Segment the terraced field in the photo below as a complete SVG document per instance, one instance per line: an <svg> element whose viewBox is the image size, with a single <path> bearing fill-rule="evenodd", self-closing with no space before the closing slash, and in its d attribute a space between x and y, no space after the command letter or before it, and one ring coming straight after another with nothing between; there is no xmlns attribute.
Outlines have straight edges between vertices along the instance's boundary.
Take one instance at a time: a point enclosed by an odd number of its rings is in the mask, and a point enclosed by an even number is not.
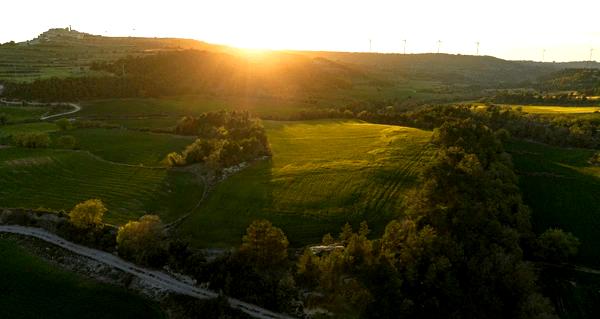
<svg viewBox="0 0 600 319"><path fill-rule="evenodd" d="M324 121L287 122L266 121L265 125L273 151L272 159L259 162L219 184L206 201L180 228L181 233L199 245L237 245L247 225L254 219L266 218L285 231L293 246L317 241L327 232L337 233L346 220L356 225L366 219L376 233L380 233L389 220L402 214L402 206L407 192L415 187L421 170L433 156L433 150L429 143L431 133L411 128L371 124L353 121L322 120Z"/></svg>
<svg viewBox="0 0 600 319"><path fill-rule="evenodd" d="M581 244L578 262L599 265L600 247L598 243L600 239L600 167L590 165L587 161L593 154L594 150L561 148L526 142L514 142L508 145L508 150L512 153L515 167L520 177L520 185L525 201L533 210L533 223L535 230L539 233L550 227L559 227L571 232L581 239Z"/></svg>
<svg viewBox="0 0 600 319"><path fill-rule="evenodd" d="M117 287L99 283L59 268L33 255L20 246L12 239L0 237L0 272L2 276L2 289L0 289L0 317L16 319L25 318L163 318L162 314L158 307L151 302Z"/></svg>
<svg viewBox="0 0 600 319"><path fill-rule="evenodd" d="M98 128L94 129L79 129L66 131L56 132L50 135L55 142L59 136L68 135L75 137L78 147L83 150L87 150L96 155L106 160L134 165L159 166L164 166L163 162L167 154L174 151L180 152L188 145L194 141L193 137L178 136L177 135L149 133L122 129L109 129Z"/></svg>
<svg viewBox="0 0 600 319"><path fill-rule="evenodd" d="M42 132L51 133L49 132L57 131L58 127L54 123L46 122L36 122L34 123L30 123L14 125L6 125L0 127L0 139L8 137L19 133Z"/></svg>
<svg viewBox="0 0 600 319"><path fill-rule="evenodd" d="M90 198L101 198L107 205L109 211L106 217L108 222L118 224L138 217L146 213L156 213L166 221L173 220L193 207L201 197L204 185L190 173L121 165L110 163L83 151L72 151L45 149L32 149L6 148L0 150L0 189L1 207L22 207L35 208L40 207L69 210L77 203Z"/></svg>

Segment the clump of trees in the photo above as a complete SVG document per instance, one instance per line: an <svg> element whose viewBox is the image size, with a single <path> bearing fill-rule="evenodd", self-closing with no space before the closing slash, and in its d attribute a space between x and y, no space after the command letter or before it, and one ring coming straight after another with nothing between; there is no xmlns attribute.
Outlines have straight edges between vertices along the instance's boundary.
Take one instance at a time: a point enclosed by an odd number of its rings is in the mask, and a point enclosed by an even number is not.
<svg viewBox="0 0 600 319"><path fill-rule="evenodd" d="M364 222L356 233L348 224L342 230L333 249L317 253L306 250L298 262L298 282L317 293L308 296L306 302L310 306L322 307L337 313L357 314L361 317L386 318L390 317L429 318L453 317L460 318L556 318L550 302L539 293L534 270L524 259L524 255L531 255L537 244L537 239L531 230L529 209L523 204L509 155L504 152L501 137L504 133L496 132L476 119L456 118L443 124L435 131L433 142L440 147L436 160L423 174L423 182L404 217L389 223L381 239L370 239L368 227ZM568 236L558 236L552 231L553 236L545 235L540 237L541 254L553 256L572 253L573 239ZM325 236L323 244L332 244L332 236Z"/></svg>
<svg viewBox="0 0 600 319"><path fill-rule="evenodd" d="M13 135L13 142L16 146L30 148L46 148L50 146L51 140L47 133L33 132L28 133L21 133Z"/></svg>
<svg viewBox="0 0 600 319"><path fill-rule="evenodd" d="M73 124L67 119L65 117L54 122L61 131L65 131L71 129L73 126Z"/></svg>
<svg viewBox="0 0 600 319"><path fill-rule="evenodd" d="M166 235L164 227L159 217L155 215L144 215L137 221L131 221L119 228L116 240L118 247L119 255L127 259L129 259L139 264L158 267L163 265L167 257L167 250Z"/></svg>
<svg viewBox="0 0 600 319"><path fill-rule="evenodd" d="M181 119L173 131L178 134L198 136L198 139L191 144L181 153L174 152L167 155L167 161L170 166L181 166L196 163L205 163L214 168L228 167L263 156L267 156L271 154L265 130L259 120L251 117L248 112L228 111L204 113L199 117L191 117L187 116Z"/></svg>

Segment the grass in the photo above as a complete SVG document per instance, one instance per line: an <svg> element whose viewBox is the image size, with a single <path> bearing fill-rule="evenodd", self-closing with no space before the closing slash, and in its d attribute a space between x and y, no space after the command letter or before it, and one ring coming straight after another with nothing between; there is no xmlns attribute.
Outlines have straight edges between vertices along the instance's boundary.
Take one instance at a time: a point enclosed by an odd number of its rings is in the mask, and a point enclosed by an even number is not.
<svg viewBox="0 0 600 319"><path fill-rule="evenodd" d="M337 234L343 223L350 222L356 225L366 219L377 234L381 232L388 221L402 214L402 206L406 192L416 187L419 172L434 154L429 143L431 133L411 128L371 124L353 121L322 120L324 121L287 122L266 121L265 124L273 152L273 159L259 162L222 182L212 191L207 200L180 228L181 234L188 237L197 245L224 246L237 245L245 230L252 220L263 218L268 219L284 230L293 245L297 246L318 241L326 232Z"/></svg>
<svg viewBox="0 0 600 319"><path fill-rule="evenodd" d="M576 114L589 113L600 112L600 107L594 106L511 106L514 108L522 108L523 112L527 113L538 114Z"/></svg>
<svg viewBox="0 0 600 319"><path fill-rule="evenodd" d="M121 123L127 123L127 121L136 121L138 125L148 125L144 122L150 118L165 121L170 118L169 125L174 125L182 117L188 115L199 115L206 112L222 110L245 110L260 116L284 116L292 114L302 109L313 107L312 103L302 99L295 99L263 97L236 97L197 95L193 96L186 96L163 98L139 98L96 100L82 103L83 108L77 115L78 117L103 119L109 121L126 121Z"/></svg>
<svg viewBox="0 0 600 319"><path fill-rule="evenodd" d="M195 138L164 134L159 134L128 130L124 129L110 129L97 128L93 129L78 129L53 133L51 137L56 142L59 136L68 135L75 137L78 147L83 150L87 150L96 155L104 159L116 162L136 165L140 164L150 166L164 166L163 162L167 154L174 151L182 151L185 147L193 142Z"/></svg>
<svg viewBox="0 0 600 319"><path fill-rule="evenodd" d="M16 319L23 318L162 318L163 316L157 306L147 300L117 287L106 284L102 284L56 267L26 251L13 240L0 237L0 272L2 276L2 283L0 289L0 317Z"/></svg>
<svg viewBox="0 0 600 319"><path fill-rule="evenodd" d="M5 138L12 135L22 133L40 132L44 132L48 133L59 130L58 128L54 123L44 122L34 122L36 123L31 123L10 125L0 126L0 138Z"/></svg>
<svg viewBox="0 0 600 319"><path fill-rule="evenodd" d="M513 142L507 147L513 155L514 166L520 176L519 184L523 193L524 201L533 209L533 225L536 232L540 233L550 227L559 227L576 235L581 241L580 253L577 261L581 263L600 265L600 248L597 244L600 240L600 218L600 167L591 166L587 161L593 154L594 150L561 148L526 142Z"/></svg>
<svg viewBox="0 0 600 319"><path fill-rule="evenodd" d="M49 111L50 107L42 107L20 106L4 106L0 104L0 115L3 115L7 117L9 123L15 123L27 121L32 121L39 120L40 117Z"/></svg>
<svg viewBox="0 0 600 319"><path fill-rule="evenodd" d="M204 186L190 173L160 169L153 169L112 164L97 158L84 151L72 151L45 149L0 148L0 196L3 207L20 207L35 208L42 207L59 210L69 210L77 203L92 198L98 198L104 201L109 210L105 218L110 223L119 224L148 213L158 214L165 221L173 220L193 207L201 197Z"/></svg>

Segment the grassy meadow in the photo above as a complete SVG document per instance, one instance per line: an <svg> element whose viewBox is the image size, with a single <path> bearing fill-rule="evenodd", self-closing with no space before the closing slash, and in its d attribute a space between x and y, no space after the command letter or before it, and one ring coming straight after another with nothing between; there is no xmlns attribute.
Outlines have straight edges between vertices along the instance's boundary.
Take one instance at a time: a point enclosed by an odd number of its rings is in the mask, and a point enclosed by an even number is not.
<svg viewBox="0 0 600 319"><path fill-rule="evenodd" d="M2 280L2 287L0 291L0 317L16 319L25 318L158 318L164 317L157 305L143 298L118 287L99 283L68 271L63 270L28 252L17 244L15 240L5 237L0 237L0 272Z"/></svg>
<svg viewBox="0 0 600 319"><path fill-rule="evenodd" d="M525 203L533 209L533 223L535 230L539 233L550 227L559 227L577 236L581 242L580 252L577 260L582 263L599 265L600 248L597 244L600 240L600 203L600 167L590 165L587 161L593 154L594 150L562 148L527 142L514 142L508 145L508 149L512 155L516 170L520 177L519 181Z"/></svg>
<svg viewBox="0 0 600 319"><path fill-rule="evenodd" d="M510 106L516 109L517 108L521 108L523 112L527 113L536 114L555 114L559 115L566 114L582 114L600 112L600 107L596 106Z"/></svg>
<svg viewBox="0 0 600 319"><path fill-rule="evenodd" d="M195 139L191 137L163 134L151 133L122 129L114 129L95 128L91 129L79 129L56 132L50 136L55 143L60 136L69 135L75 137L78 149L90 151L93 154L110 161L134 165L157 166L165 166L164 160L167 154L174 151L180 152L188 145L192 143Z"/></svg>
<svg viewBox="0 0 600 319"><path fill-rule="evenodd" d="M222 246L237 245L250 221L260 218L268 219L285 231L293 246L319 241L327 231L336 234L346 221L356 225L366 219L375 232L380 232L388 221L402 214L402 206L406 193L415 187L419 173L434 154L429 143L431 132L403 127L371 124L354 121L320 120L318 121L286 122L265 121L265 125L273 153L272 159L258 162L220 183L209 195L207 200L180 228L180 232L198 245Z"/></svg>
<svg viewBox="0 0 600 319"><path fill-rule="evenodd" d="M8 106L0 104L0 116L4 115L8 119L7 123L17 123L27 121L35 121L50 110L50 107L16 106Z"/></svg>
<svg viewBox="0 0 600 319"><path fill-rule="evenodd" d="M92 198L98 198L104 201L109 210L105 218L110 223L118 224L137 218L146 213L157 214L166 221L172 220L194 207L202 195L204 186L192 173L119 165L107 162L83 151L73 151L46 149L5 148L0 150L0 195L3 207L49 208L59 210L69 210L77 203Z"/></svg>

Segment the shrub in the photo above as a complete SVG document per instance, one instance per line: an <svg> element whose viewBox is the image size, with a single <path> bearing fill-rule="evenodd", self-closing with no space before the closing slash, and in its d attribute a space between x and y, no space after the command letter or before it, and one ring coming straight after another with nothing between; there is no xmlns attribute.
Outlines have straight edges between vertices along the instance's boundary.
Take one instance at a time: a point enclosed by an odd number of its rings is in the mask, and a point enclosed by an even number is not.
<svg viewBox="0 0 600 319"><path fill-rule="evenodd" d="M575 236L570 233L565 232L561 229L556 229L552 228L545 231L539 238L539 246L538 257L553 262L566 262L571 257L575 256L577 253L579 244L579 240Z"/></svg>
<svg viewBox="0 0 600 319"><path fill-rule="evenodd" d="M24 147L29 148L45 148L49 146L51 142L49 135L46 133L20 133L22 134L17 134L13 136L13 141L16 146Z"/></svg>
<svg viewBox="0 0 600 319"><path fill-rule="evenodd" d="M172 152L167 155L166 159L168 166L173 167L180 166L184 166L186 163L185 159L183 156L176 152Z"/></svg>
<svg viewBox="0 0 600 319"><path fill-rule="evenodd" d="M70 149L75 149L77 144L76 138L70 135L63 135L58 138L56 143L59 148Z"/></svg>
<svg viewBox="0 0 600 319"><path fill-rule="evenodd" d="M65 131L70 129L72 128L72 124L68 119L62 118L64 119L60 119L54 122L58 127L61 131Z"/></svg>
<svg viewBox="0 0 600 319"><path fill-rule="evenodd" d="M167 258L167 249L165 241L166 236L163 224L158 216L154 215L144 215L137 221L131 221L119 228L117 236L117 242L119 255L140 264L154 266L162 266L165 262Z"/></svg>
<svg viewBox="0 0 600 319"><path fill-rule="evenodd" d="M69 217L72 224L78 228L87 230L96 229L102 228L103 225L102 220L104 214L107 210L101 200L97 199L91 199L84 202L78 204L73 208L69 214Z"/></svg>

